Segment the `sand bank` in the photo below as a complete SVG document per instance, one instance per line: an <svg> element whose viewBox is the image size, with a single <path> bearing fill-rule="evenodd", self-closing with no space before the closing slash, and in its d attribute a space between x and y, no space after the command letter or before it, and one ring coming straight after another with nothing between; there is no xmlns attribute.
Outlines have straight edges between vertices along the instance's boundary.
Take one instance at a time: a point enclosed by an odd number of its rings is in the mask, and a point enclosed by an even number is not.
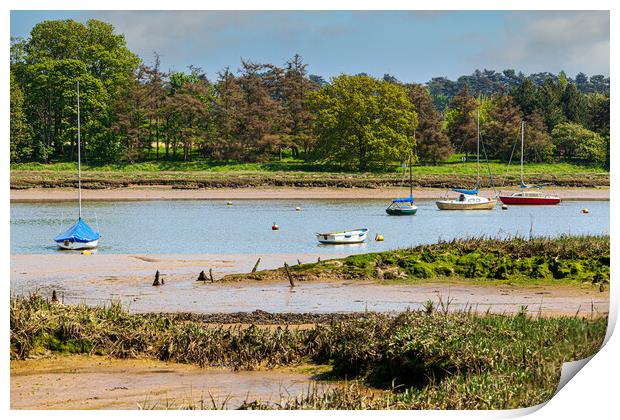
<svg viewBox="0 0 620 420"><path fill-rule="evenodd" d="M243 188L221 189L173 189L169 187L156 187L148 188L135 188L103 189L82 190L83 199L89 201L127 201L150 200L224 200L247 199L390 199L407 193L403 188L331 188L327 187L315 188ZM20 190L11 190L11 202L64 201L76 200L76 189L60 188L33 188ZM610 192L608 188L551 188L546 191L557 193L565 200L609 200ZM414 190L414 196L418 199L436 199L445 197L449 192L445 189L425 188ZM485 189L479 194L489 197L493 195L493 190ZM515 192L517 189L504 189L503 193Z"/></svg>

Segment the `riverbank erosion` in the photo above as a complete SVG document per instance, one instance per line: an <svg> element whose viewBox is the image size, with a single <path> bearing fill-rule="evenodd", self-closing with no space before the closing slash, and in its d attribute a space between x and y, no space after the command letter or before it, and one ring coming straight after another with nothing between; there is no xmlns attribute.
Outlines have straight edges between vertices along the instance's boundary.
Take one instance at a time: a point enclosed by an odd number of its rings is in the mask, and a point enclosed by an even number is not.
<svg viewBox="0 0 620 420"><path fill-rule="evenodd" d="M378 199L390 200L404 194L403 189L395 187L303 187L281 186L203 188L183 189L162 185L140 186L133 185L125 187L112 187L97 189L82 189L83 199L87 201L197 200L274 199ZM10 194L11 202L51 202L74 201L77 193L75 188L65 187L54 187L46 188L38 186L21 189L11 189ZM610 191L608 186L579 188L571 187L548 187L548 191L560 194L563 200L610 200ZM413 196L418 200L443 198L452 193L444 188L425 188L415 187ZM487 188L481 190L480 196L493 197L493 189ZM518 188L503 187L502 192L515 192Z"/></svg>
<svg viewBox="0 0 620 420"><path fill-rule="evenodd" d="M241 372L260 371L266 382L277 375L280 368L305 368L314 373L311 381L334 381L331 388L319 391L308 381L306 391L275 403L267 399L243 401L240 405L226 408L310 408L497 409L525 407L542 403L552 396L557 386L562 363L592 355L601 347L608 321L591 313L578 316L546 318L531 314L525 309L514 315L480 315L465 311L453 312L429 304L422 310L392 314L364 313L315 319L313 324L296 325L294 321L307 323L308 319L293 316L285 323L264 325L264 314L248 315L244 324L226 322L226 318L204 319L188 316L157 314L131 314L118 304L96 307L55 303L36 295L11 299L12 408L23 407L28 387L35 396L31 404L44 408L32 379L24 378L24 370L41 378L53 378L49 368L28 362L30 358L82 354L128 360L143 359L205 368L203 379L213 377L212 367L226 368ZM107 370L105 362L99 368L75 364L71 382L85 385L79 394L72 394L61 363L52 363L59 368L55 373L61 385L52 390L53 408L67 408L76 402L69 397L93 395L104 398L101 409L127 406L126 398L119 399L118 407L111 406L110 395L116 386L121 395L132 389L133 403L147 401L166 404L156 377L144 386L144 375L160 369L160 364L137 375L130 386L125 375L113 381L101 371ZM244 375L240 375L235 395L250 387ZM174 408L201 408L195 400ZM211 384L216 389L225 388L215 378ZM178 377L179 367L171 366L173 377ZM338 383L347 378L347 384Z"/></svg>

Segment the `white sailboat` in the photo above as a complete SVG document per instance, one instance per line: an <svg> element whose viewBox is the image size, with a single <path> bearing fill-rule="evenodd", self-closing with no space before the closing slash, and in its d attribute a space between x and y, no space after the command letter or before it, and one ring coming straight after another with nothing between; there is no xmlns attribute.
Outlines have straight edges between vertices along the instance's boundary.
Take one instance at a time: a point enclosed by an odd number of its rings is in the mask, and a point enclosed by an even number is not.
<svg viewBox="0 0 620 420"><path fill-rule="evenodd" d="M458 198L435 201L437 206L440 210L490 210L495 207L497 200L484 197L478 196L479 189L480 163L480 113L478 109L477 120L477 171L475 188L470 190L458 188L454 188L451 190L459 194Z"/></svg>
<svg viewBox="0 0 620 420"><path fill-rule="evenodd" d="M78 133L77 144L78 166L78 221L64 232L57 236L54 240L59 247L63 249L73 250L84 249L92 249L97 247L100 236L99 232L95 232L82 218L81 191L81 137L80 114L80 99L79 82L77 82L77 123Z"/></svg>

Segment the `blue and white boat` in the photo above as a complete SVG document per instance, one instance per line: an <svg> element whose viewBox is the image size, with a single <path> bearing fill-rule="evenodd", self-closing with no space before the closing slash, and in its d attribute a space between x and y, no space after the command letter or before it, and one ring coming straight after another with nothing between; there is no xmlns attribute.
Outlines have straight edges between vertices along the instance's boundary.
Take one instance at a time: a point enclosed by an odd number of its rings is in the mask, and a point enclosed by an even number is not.
<svg viewBox="0 0 620 420"><path fill-rule="evenodd" d="M79 81L77 87L77 105L78 113L77 117L78 131L77 151L78 159L78 211L79 213L77 222L64 232L54 238L54 240L60 248L73 250L82 249L92 249L97 247L100 236L99 232L95 232L82 218L81 193L81 147L80 122Z"/></svg>
<svg viewBox="0 0 620 420"><path fill-rule="evenodd" d="M316 237L318 241L322 244L351 244L364 242L367 239L368 229L364 228L362 229L356 229L338 232L320 233L316 233Z"/></svg>

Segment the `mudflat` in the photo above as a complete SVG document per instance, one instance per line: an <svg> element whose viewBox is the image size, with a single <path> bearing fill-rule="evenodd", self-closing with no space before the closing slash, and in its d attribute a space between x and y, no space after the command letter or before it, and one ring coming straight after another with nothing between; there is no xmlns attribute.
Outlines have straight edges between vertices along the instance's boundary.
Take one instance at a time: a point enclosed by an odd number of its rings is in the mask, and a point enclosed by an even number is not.
<svg viewBox="0 0 620 420"><path fill-rule="evenodd" d="M223 403L230 408L236 408L245 401L259 400L276 402L303 394L313 382L312 373L300 373L291 369L248 371L235 372L225 368L202 368L192 365L166 362L150 359L115 359L102 356L72 355L35 359L11 361L11 409L145 409L186 408L190 407L210 409L221 408ZM327 389L327 385L317 384L318 389Z"/></svg>
<svg viewBox="0 0 620 420"><path fill-rule="evenodd" d="M335 279L300 282L293 288L286 282L262 281L218 282L220 278L229 273L249 272L259 256L248 254L190 255L172 254L98 254L89 255L73 254L11 255L11 290L13 294L26 294L34 291L50 297L53 289L64 303L108 304L112 301L119 301L133 313L160 312L229 313L261 310L269 312L319 313L376 311L383 312L420 309L428 299L438 304L449 302L449 310L470 310L479 312L514 313L526 305L529 312L547 315L606 314L609 307L609 291L600 292L591 286L551 285L517 285L464 281L427 281L387 284L383 282ZM260 270L281 267L286 262L290 265L296 264L297 257L303 262L315 262L319 256L323 261L334 256L317 254L270 254L261 256ZM214 275L215 283L197 281L199 272L211 268ZM157 269L165 281L163 286L152 286L154 275Z"/></svg>

